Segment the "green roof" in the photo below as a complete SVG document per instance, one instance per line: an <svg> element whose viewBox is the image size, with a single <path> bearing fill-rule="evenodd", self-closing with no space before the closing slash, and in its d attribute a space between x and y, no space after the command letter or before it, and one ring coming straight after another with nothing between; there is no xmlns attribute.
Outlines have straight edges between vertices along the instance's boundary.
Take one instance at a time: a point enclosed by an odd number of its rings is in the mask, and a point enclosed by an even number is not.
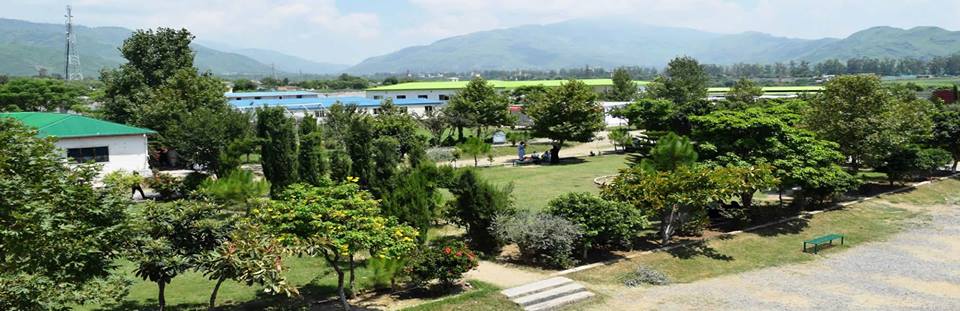
<svg viewBox="0 0 960 311"><path fill-rule="evenodd" d="M101 120L73 114L38 112L14 112L10 113L0 113L0 118L12 118L21 122L30 127L35 128L38 132L37 136L42 137L49 137L51 136L60 138L81 137L108 136L155 134L155 131Z"/></svg>
<svg viewBox="0 0 960 311"><path fill-rule="evenodd" d="M766 93L794 93L815 92L819 92L823 90L823 86L776 86L774 87L762 87L762 90ZM708 89L708 93L725 93L731 89L727 87L713 87Z"/></svg>
<svg viewBox="0 0 960 311"><path fill-rule="evenodd" d="M412 82L369 88L368 91L398 91L421 90L454 89L460 89L465 87L469 81L433 81L429 82ZM495 88L508 89L512 89L527 86L533 86L542 85L546 87L556 87L569 80L539 80L517 81L488 80ZM612 79L584 79L579 81L585 82L588 86L613 86ZM646 81L636 81L638 84L643 85L649 83Z"/></svg>

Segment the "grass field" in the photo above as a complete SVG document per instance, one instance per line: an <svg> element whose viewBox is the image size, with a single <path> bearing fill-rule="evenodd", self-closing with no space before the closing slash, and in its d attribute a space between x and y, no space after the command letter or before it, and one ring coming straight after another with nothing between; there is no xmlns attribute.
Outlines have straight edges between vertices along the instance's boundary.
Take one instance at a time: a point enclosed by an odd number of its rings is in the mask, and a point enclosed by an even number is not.
<svg viewBox="0 0 960 311"><path fill-rule="evenodd" d="M940 78L917 79L884 80L883 83L892 84L903 84L912 83L925 88L930 87L948 87L952 86L956 84L960 84L960 77L938 77Z"/></svg>
<svg viewBox="0 0 960 311"><path fill-rule="evenodd" d="M887 196L882 200L869 201L849 206L840 210L817 214L810 218L791 221L756 231L725 238L716 239L669 251L640 256L626 261L573 274L572 278L594 284L616 284L641 265L661 271L673 281L682 283L768 267L814 260L820 257L801 252L802 241L830 233L841 233L846 235L846 244L825 251L834 252L868 242L881 240L899 231L907 218L915 217L917 213L895 207L888 203L907 203L920 205L955 202L960 198L960 181L949 180L906 193Z"/></svg>
<svg viewBox="0 0 960 311"><path fill-rule="evenodd" d="M404 309L406 311L450 311L455 310L468 311L499 311L520 310L518 306L499 293L500 289L493 285L478 281L469 281L473 288L471 291L455 296Z"/></svg>
<svg viewBox="0 0 960 311"><path fill-rule="evenodd" d="M479 174L488 181L503 185L513 182L514 188L513 194L517 208L533 210L539 210L545 207L548 201L563 193L572 192L585 192L598 193L600 188L592 182L594 178L605 175L616 174L618 170L627 166L625 155L610 155L606 156L577 158L583 163L570 163L555 165L535 165L515 167L498 167L479 169Z"/></svg>

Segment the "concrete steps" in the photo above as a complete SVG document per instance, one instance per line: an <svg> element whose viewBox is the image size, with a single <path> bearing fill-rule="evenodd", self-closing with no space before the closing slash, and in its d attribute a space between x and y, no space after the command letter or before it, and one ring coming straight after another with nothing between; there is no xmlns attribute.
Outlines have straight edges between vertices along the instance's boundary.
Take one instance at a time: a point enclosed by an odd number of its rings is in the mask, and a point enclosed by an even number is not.
<svg viewBox="0 0 960 311"><path fill-rule="evenodd" d="M556 277L552 278L504 290L501 293L528 311L555 310L567 305L581 301L596 295L581 285L566 277Z"/></svg>

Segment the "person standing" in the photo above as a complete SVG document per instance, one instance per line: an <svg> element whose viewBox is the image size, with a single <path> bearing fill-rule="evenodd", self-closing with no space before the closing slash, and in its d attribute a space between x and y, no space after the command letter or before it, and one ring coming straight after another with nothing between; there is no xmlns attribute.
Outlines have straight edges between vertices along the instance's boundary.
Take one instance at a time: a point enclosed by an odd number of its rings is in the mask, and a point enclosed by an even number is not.
<svg viewBox="0 0 960 311"><path fill-rule="evenodd" d="M525 157L525 150L526 146L524 141L521 141L518 145L518 155L519 161L523 161Z"/></svg>
<svg viewBox="0 0 960 311"><path fill-rule="evenodd" d="M132 175L136 177L136 182L132 183L131 186L132 193L131 194L131 199L134 199L137 192L139 191L140 195L141 195L141 199L146 199L146 197L143 190L141 185L142 179L139 174L138 172L134 171Z"/></svg>

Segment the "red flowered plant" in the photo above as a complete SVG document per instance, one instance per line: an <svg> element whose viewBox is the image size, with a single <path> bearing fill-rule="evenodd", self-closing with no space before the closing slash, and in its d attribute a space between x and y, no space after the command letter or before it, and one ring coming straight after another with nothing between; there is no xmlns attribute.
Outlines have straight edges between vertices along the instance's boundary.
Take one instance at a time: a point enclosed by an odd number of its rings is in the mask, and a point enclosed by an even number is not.
<svg viewBox="0 0 960 311"><path fill-rule="evenodd" d="M438 280L442 286L451 286L457 281L461 279L463 274L477 267L478 265L478 260L475 253L466 246L463 242L455 241L445 242L436 245L425 247L419 251L416 257L406 269L416 283L421 284L425 284L433 280Z"/></svg>

